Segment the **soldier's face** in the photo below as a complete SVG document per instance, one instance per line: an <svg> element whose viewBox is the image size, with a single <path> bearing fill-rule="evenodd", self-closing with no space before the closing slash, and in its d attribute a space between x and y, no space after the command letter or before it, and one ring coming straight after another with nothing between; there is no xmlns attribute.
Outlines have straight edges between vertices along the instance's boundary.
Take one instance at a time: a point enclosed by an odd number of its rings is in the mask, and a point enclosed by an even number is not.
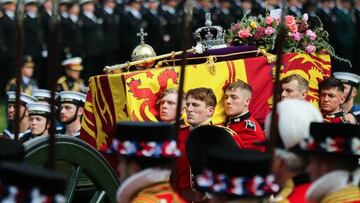
<svg viewBox="0 0 360 203"><path fill-rule="evenodd" d="M67 103L62 103L60 107L60 120L62 123L66 123L72 119L73 119L74 116L78 116L76 114L76 106L75 104Z"/></svg>
<svg viewBox="0 0 360 203"><path fill-rule="evenodd" d="M320 103L319 101L321 111L326 114L333 113L337 112L339 110L341 103L342 105L345 100L345 97L343 92L339 91L337 88L333 88L329 89L325 89L320 92Z"/></svg>
<svg viewBox="0 0 360 203"><path fill-rule="evenodd" d="M85 3L83 6L83 10L89 12L94 12L95 8L94 4L90 2L89 3Z"/></svg>
<svg viewBox="0 0 360 203"><path fill-rule="evenodd" d="M22 70L22 74L23 76L31 78L33 76L34 68L32 67L26 66L21 69Z"/></svg>
<svg viewBox="0 0 360 203"><path fill-rule="evenodd" d="M8 106L8 120L10 121L14 121L15 119L15 103L9 103ZM26 109L23 105L20 105L19 113L21 118L23 114L25 117L27 116L26 113L27 110ZM25 112L25 115L24 114Z"/></svg>
<svg viewBox="0 0 360 203"><path fill-rule="evenodd" d="M160 109L159 107L160 120L164 122L174 122L176 118L177 99L177 94L175 93L171 93L164 96L164 97L160 99Z"/></svg>
<svg viewBox="0 0 360 203"><path fill-rule="evenodd" d="M36 4L29 4L25 5L25 11L28 13L37 13L38 12L38 8Z"/></svg>
<svg viewBox="0 0 360 203"><path fill-rule="evenodd" d="M29 116L29 121L31 132L34 135L41 135L42 133L46 133L46 129L47 130L49 126L47 124L47 119L45 117L37 115L31 115L33 116Z"/></svg>
<svg viewBox="0 0 360 203"><path fill-rule="evenodd" d="M288 99L305 99L307 95L308 94L304 91L300 91L298 82L297 80L293 80L287 83L283 83L281 86L281 100Z"/></svg>
<svg viewBox="0 0 360 203"><path fill-rule="evenodd" d="M197 125L201 124L210 119L214 112L214 107L209 106L207 107L205 103L203 101L195 99L191 96L187 96L189 97L186 100L186 110L188 122L193 126L197 126Z"/></svg>
<svg viewBox="0 0 360 203"><path fill-rule="evenodd" d="M226 90L224 97L224 101L225 111L226 115L231 117L239 115L244 113L248 111L248 107L251 99L249 93L244 90L239 89L241 88L237 88L235 89L230 89Z"/></svg>
<svg viewBox="0 0 360 203"><path fill-rule="evenodd" d="M80 71L68 70L67 71L67 75L71 78L75 80L79 79L80 77Z"/></svg>
<svg viewBox="0 0 360 203"><path fill-rule="evenodd" d="M76 4L75 4L73 5L72 5L69 11L70 14L73 15L77 15L75 16L79 15L80 11L80 7Z"/></svg>
<svg viewBox="0 0 360 203"><path fill-rule="evenodd" d="M9 11L15 12L16 10L16 4L14 3L7 3L3 5L4 10Z"/></svg>

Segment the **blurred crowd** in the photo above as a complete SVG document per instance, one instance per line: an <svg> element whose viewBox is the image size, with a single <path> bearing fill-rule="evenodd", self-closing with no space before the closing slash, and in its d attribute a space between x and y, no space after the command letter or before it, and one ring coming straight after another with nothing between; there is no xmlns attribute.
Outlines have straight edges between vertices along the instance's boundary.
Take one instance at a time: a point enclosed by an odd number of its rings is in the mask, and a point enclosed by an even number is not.
<svg viewBox="0 0 360 203"><path fill-rule="evenodd" d="M49 68L49 48L51 44L58 43L60 61L75 57L82 57L84 69L81 76L86 81L90 76L101 74L105 65L111 65L131 60L131 53L134 47L139 44L140 40L137 34L142 27L147 34L145 42L153 47L157 55L181 49L182 29L182 21L184 14L182 2L178 0L100 0L96 2L89 0L81 0L77 2L66 0L58 0L59 24L59 41L51 42L51 21L53 6L53 0L25 0L25 11L22 29L24 34L24 55L30 57L34 64L34 78L39 88L49 88L48 72L53 69ZM348 59L352 62L355 72L359 66L359 36L355 34L360 32L360 0L323 0L319 1L311 0L288 0L288 13L295 16L300 16L305 13L309 13L310 19L318 23L316 16L320 18L325 28L329 33L330 42L335 49L338 56ZM211 12L213 24L221 26L225 29L229 29L231 24L241 20L245 14L252 15L264 14L271 9L281 8L282 4L280 0L197 0L194 8L193 23L193 31L198 28L204 26L206 12ZM2 78L0 87L3 91L6 85L15 75L17 48L16 37L20 30L16 30L16 0L1 0L0 29L0 69Z"/></svg>

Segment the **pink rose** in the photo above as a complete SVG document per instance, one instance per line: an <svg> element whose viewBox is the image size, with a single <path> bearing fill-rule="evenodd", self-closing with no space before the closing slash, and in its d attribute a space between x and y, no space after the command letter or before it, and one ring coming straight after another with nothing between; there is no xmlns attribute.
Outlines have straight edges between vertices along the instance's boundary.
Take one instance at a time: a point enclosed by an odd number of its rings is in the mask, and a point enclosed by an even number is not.
<svg viewBox="0 0 360 203"><path fill-rule="evenodd" d="M295 34L294 32L292 36L295 41L299 42L301 39L301 34L299 32L295 32Z"/></svg>
<svg viewBox="0 0 360 203"><path fill-rule="evenodd" d="M311 30L306 30L306 34L310 39L310 40L314 41L315 40L317 36L316 37L316 33Z"/></svg>
<svg viewBox="0 0 360 203"><path fill-rule="evenodd" d="M313 45L308 45L308 47L307 45L305 49L307 53L312 53L316 51L316 47Z"/></svg>
<svg viewBox="0 0 360 203"><path fill-rule="evenodd" d="M268 37L269 36L272 35L275 31L275 29L269 26L267 28L266 26L265 33Z"/></svg>
<svg viewBox="0 0 360 203"><path fill-rule="evenodd" d="M266 16L265 22L267 25L271 25L273 23L274 19L272 17L268 16L267 18Z"/></svg>
<svg viewBox="0 0 360 203"><path fill-rule="evenodd" d="M296 24L295 19L295 17L290 15L287 15L285 18L285 24L290 27L291 25Z"/></svg>
<svg viewBox="0 0 360 203"><path fill-rule="evenodd" d="M289 26L290 31L294 33L294 32L298 32L298 26L295 24L293 24Z"/></svg>
<svg viewBox="0 0 360 203"><path fill-rule="evenodd" d="M238 37L239 37L243 39L253 36L252 35L250 32L250 29L243 29L238 32Z"/></svg>
<svg viewBox="0 0 360 203"><path fill-rule="evenodd" d="M265 28L260 26L261 27L257 27L256 32L254 35L255 40L259 40L263 38L265 35Z"/></svg>

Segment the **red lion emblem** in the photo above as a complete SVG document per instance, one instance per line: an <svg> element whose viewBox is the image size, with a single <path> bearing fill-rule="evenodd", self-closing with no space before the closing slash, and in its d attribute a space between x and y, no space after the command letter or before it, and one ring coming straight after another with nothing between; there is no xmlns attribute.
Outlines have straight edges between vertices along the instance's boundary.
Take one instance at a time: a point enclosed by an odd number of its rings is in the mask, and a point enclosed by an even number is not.
<svg viewBox="0 0 360 203"><path fill-rule="evenodd" d="M145 112L145 108L148 107L152 115L154 115L157 119L158 117L158 111L156 103L162 92L168 88L168 80L172 80L174 84L178 83L177 79L178 75L174 69L165 69L164 71L159 74L157 78L157 82L160 87L158 91L153 93L152 89L148 88L149 87L143 88L139 88L140 84L141 86L143 81L139 79L137 79L131 78L131 81L127 83L128 87L129 87L129 91L137 100L144 99L146 100L142 102L140 106L140 111L141 119L145 121L150 121L151 119L147 116ZM136 116L134 110L132 113L132 120L137 121L141 120ZM147 82L149 81L144 81Z"/></svg>

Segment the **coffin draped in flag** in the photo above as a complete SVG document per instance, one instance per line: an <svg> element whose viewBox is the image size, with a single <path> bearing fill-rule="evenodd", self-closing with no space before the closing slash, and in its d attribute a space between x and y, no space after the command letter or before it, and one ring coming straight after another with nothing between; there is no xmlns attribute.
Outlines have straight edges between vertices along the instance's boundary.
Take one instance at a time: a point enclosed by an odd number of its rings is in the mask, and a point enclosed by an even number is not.
<svg viewBox="0 0 360 203"><path fill-rule="evenodd" d="M158 121L159 118L157 101L161 93L165 90L172 87L177 87L179 80L179 67L175 66L156 69L118 74L97 76L90 78L89 85L89 89L85 106L85 111L82 122L81 138L100 150L110 142L114 135L115 124L120 121ZM275 65L273 64L268 64L266 57L253 57L250 58L198 64L186 66L185 86L184 91L194 88L201 87L212 88L217 98L218 106L217 104L213 118L214 123L220 124L225 121L224 107L222 102L225 87L230 83L241 80L250 84L253 90L253 95L250 107L250 111L255 118L262 124L271 107ZM305 54L291 53L283 55L283 64L281 68L281 77L296 73L300 75L309 81L309 93L308 100L317 105L318 101L318 84L325 78L330 76L331 72L330 55L313 55Z"/></svg>

